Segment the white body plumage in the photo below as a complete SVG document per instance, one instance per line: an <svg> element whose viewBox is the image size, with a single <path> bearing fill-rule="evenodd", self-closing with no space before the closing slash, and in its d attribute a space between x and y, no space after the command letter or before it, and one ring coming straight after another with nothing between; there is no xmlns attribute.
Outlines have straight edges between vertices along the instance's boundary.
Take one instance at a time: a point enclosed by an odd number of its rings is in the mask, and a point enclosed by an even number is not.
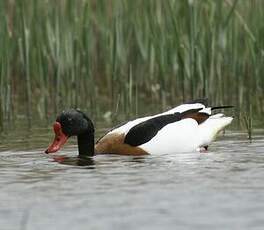
<svg viewBox="0 0 264 230"><path fill-rule="evenodd" d="M200 123L195 119L186 117L186 118L173 122L167 124L163 127L157 131L157 133L148 141L137 146L150 154L173 154L179 152L190 152L198 150L203 146L207 146L215 139L216 135L228 125L232 122L233 118L224 116L221 112L213 115L211 114L213 108L207 107L200 102L197 103L193 103L183 104L176 107L165 112L151 116L140 118L130 121L123 125L110 131L107 135L110 134L122 134L126 135L134 127L153 118L171 114L180 113L187 113L190 111L199 109L198 113L200 113L207 116L205 120ZM141 131L144 132L144 129Z"/></svg>

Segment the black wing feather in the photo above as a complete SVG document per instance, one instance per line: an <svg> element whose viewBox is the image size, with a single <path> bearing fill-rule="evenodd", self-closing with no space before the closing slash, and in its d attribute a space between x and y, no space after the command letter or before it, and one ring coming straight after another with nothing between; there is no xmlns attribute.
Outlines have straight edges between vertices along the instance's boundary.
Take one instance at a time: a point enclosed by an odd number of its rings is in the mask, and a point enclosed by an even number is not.
<svg viewBox="0 0 264 230"><path fill-rule="evenodd" d="M166 125L173 122L178 121L181 119L180 113L177 113L173 114L163 115L153 118L152 118L137 125L131 128L127 134L125 138L124 143L128 144L132 146L137 146L145 143L152 139L157 133L160 129L161 129Z"/></svg>
<svg viewBox="0 0 264 230"><path fill-rule="evenodd" d="M137 125L131 128L128 133L127 133L125 138L124 143L128 144L132 146L138 146L147 142L151 140L158 132L160 130L165 126L169 124L180 120L185 117L189 114L197 113L198 111L202 109L203 108L199 108L197 109L193 109L186 111L182 113L178 113L163 115L152 118Z"/></svg>

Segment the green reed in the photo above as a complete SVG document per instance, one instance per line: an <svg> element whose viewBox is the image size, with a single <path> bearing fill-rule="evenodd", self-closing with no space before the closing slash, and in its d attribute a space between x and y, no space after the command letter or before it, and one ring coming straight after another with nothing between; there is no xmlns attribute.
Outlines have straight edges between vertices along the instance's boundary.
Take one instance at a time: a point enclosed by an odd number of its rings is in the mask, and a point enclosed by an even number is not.
<svg viewBox="0 0 264 230"><path fill-rule="evenodd" d="M264 15L262 11L264 2L260 0L245 1L241 0L187 0L179 1L175 0L163 1L157 0L149 1L133 0L84 0L80 1L64 0L53 1L49 0L34 0L20 1L9 0L0 2L0 96L0 125L18 114L25 114L30 126L32 117L45 120L67 107L81 108L86 111L94 118L101 118L105 112L111 111L113 118L121 115L121 120L137 114L156 112L192 98L209 97L212 104L232 104L236 106L238 117L245 113L252 119L260 119L264 109L264 31L263 27Z"/></svg>

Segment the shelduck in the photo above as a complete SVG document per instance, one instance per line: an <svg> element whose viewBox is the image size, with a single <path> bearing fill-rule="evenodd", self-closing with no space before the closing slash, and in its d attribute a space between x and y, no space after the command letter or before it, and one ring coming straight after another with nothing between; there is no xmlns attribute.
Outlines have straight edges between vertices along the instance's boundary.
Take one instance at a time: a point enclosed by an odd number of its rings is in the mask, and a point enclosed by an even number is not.
<svg viewBox="0 0 264 230"><path fill-rule="evenodd" d="M181 152L186 152L199 151L203 149L207 149L209 144L213 141L219 132L232 122L233 117L228 117L221 113L212 114L212 110L228 108L233 106L227 106L207 107L207 99L199 99L182 104L165 112L151 116L139 118L125 123L114 128L109 131L94 144L94 127L92 122L84 113L79 110L71 109L63 111L57 118L53 126L55 137L53 142L45 152L50 153L56 152L60 149L70 136L77 136L78 144L79 156L93 156L99 154L139 155L154 154L173 154Z"/></svg>

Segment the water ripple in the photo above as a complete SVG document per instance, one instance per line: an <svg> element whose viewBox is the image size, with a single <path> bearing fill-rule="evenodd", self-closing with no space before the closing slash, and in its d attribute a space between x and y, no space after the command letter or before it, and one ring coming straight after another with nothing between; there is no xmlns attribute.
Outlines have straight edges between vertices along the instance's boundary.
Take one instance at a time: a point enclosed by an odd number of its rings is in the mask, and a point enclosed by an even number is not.
<svg viewBox="0 0 264 230"><path fill-rule="evenodd" d="M77 151L74 139L59 154L49 155L42 153L53 136L45 128L18 140L17 135L10 134L1 141L0 148L0 183L1 189L0 226L4 229L21 229L24 225L29 229L124 229L175 229L175 225L181 229L249 229L263 226L264 202L263 190L264 162L264 140L262 135L258 135L252 143L248 142L245 135L241 133L228 133L213 144L207 153L189 153L168 155L133 157L129 156L103 155L92 158L80 158L76 156Z"/></svg>

